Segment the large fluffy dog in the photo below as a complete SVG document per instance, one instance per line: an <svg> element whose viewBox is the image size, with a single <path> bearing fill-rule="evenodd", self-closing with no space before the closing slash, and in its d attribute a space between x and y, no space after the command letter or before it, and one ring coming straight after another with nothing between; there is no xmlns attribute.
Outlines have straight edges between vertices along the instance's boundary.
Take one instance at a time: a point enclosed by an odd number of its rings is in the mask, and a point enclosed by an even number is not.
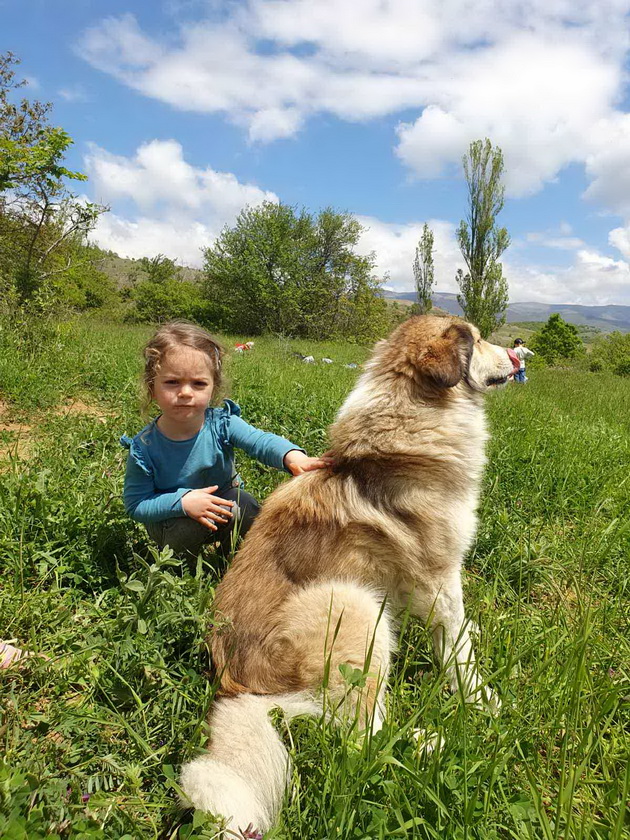
<svg viewBox="0 0 630 840"><path fill-rule="evenodd" d="M487 388L504 382L515 368L506 350L483 341L475 328L457 319L426 316L405 321L387 340L381 341L330 430L332 467L300 475L272 493L217 591L212 653L221 681L221 694L211 714L211 737L207 753L182 768L182 788L191 805L228 818L230 829L267 829L274 822L286 790L288 757L267 713L278 706L288 715L322 712L321 685L326 676L329 694L348 705L348 687L338 667L345 663L369 671L367 685L356 701L363 720L378 728L383 712L383 691L392 651L391 614L405 608L432 626L436 651L447 667L453 688L461 687L468 698L477 702L485 693L477 673L465 621L460 576L462 560L473 539L486 436L482 399Z"/></svg>

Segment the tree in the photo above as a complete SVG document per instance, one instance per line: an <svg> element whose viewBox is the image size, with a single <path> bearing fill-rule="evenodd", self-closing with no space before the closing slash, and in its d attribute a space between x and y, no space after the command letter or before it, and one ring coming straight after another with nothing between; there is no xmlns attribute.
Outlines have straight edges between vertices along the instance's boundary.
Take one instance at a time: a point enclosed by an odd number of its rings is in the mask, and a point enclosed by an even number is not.
<svg viewBox="0 0 630 840"><path fill-rule="evenodd" d="M498 260L509 244L510 240L506 228L497 228L496 219L504 204L504 188L502 184L503 158L500 148L495 147L487 140L471 142L467 155L462 160L468 188L469 208L466 221L462 220L457 233L458 242L467 267L467 271L458 270L456 277L461 293L457 298L466 318L478 327L483 337L487 337L505 322L505 312L508 302L508 287Z"/></svg>
<svg viewBox="0 0 630 840"><path fill-rule="evenodd" d="M532 349L551 365L562 359L574 359L583 349L583 344L579 336L577 328L572 324L565 322L558 313L554 313L549 318L545 325L533 336L530 342Z"/></svg>
<svg viewBox="0 0 630 840"><path fill-rule="evenodd" d="M209 303L209 317L214 325L224 330L249 334L269 332L317 339L340 335L364 338L369 333L371 338L384 332L383 321L388 322L386 302L379 293L379 283L373 275L374 257L357 255L355 248L362 230L358 222L349 215L325 209L316 216L286 205L267 202L255 208L245 208L240 214L233 228L225 228L213 246L205 250L205 290Z"/></svg>
<svg viewBox="0 0 630 840"><path fill-rule="evenodd" d="M414 307L414 314L427 314L432 307L432 291L434 280L434 265L433 256L434 234L425 222L423 228L422 235L415 252L415 258L413 264L417 301L416 307Z"/></svg>
<svg viewBox="0 0 630 840"><path fill-rule="evenodd" d="M13 292L20 302L40 302L57 284L57 277L90 254L75 244L83 245L104 208L92 203L77 200L65 186L65 179L84 181L86 176L63 167L63 158L73 139L62 129L48 125L49 103L31 102L24 98L18 104L12 101L13 93L24 86L25 82L16 80L14 67L20 62L10 51L0 56L0 281L6 292Z"/></svg>
<svg viewBox="0 0 630 840"><path fill-rule="evenodd" d="M617 330L609 334L597 337L589 357L590 362L589 367L591 371L596 372L607 370L621 376L630 376L630 333L623 334Z"/></svg>
<svg viewBox="0 0 630 840"><path fill-rule="evenodd" d="M133 309L129 316L129 320L150 323L160 323L181 318L198 321L205 321L205 301L199 284L170 278L158 282L145 280L137 284L133 291Z"/></svg>
<svg viewBox="0 0 630 840"><path fill-rule="evenodd" d="M159 254L154 257L142 257L134 266L134 275L131 282L136 282L139 278L154 283L162 283L171 280L181 280L181 268L171 259L162 254Z"/></svg>
<svg viewBox="0 0 630 840"><path fill-rule="evenodd" d="M143 257L135 264L131 278L133 285L131 293L133 307L128 316L131 321L151 323L159 323L180 318L198 321L205 321L206 304L200 283L183 280L181 268L171 259L161 253L151 258Z"/></svg>

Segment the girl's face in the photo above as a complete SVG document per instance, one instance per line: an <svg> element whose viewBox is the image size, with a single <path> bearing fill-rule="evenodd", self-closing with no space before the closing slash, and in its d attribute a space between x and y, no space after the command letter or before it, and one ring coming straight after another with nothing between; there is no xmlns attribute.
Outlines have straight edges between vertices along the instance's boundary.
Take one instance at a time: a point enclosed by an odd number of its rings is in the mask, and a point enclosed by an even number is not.
<svg viewBox="0 0 630 840"><path fill-rule="evenodd" d="M161 410L164 417L169 423L190 426L197 420L203 421L204 414L212 396L214 384L213 372L206 354L186 346L169 351L164 358L153 385L153 397Z"/></svg>

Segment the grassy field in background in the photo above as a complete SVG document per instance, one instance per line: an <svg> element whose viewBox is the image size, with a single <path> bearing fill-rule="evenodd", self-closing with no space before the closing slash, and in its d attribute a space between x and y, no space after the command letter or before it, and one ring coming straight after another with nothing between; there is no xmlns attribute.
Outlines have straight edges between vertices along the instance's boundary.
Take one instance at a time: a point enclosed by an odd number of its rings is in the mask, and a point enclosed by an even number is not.
<svg viewBox="0 0 630 840"><path fill-rule="evenodd" d="M444 691L444 679L432 659L427 631L415 621L402 626L385 729L363 743L314 719L280 724L295 761L293 792L270 838L427 838L445 840L524 838L605 840L628 837L630 664L630 379L550 369L532 372L526 387L512 386L487 398L492 435L476 544L466 562L467 610L480 629L477 647L482 668L504 703L497 718L464 706ZM40 333L0 331L0 635L49 656L0 673L0 838L176 838L217 836L210 821L178 810L175 780L180 766L207 738L203 720L214 695L203 637L218 572L210 565L183 569L165 553L155 553L142 530L126 518L120 499L125 461L117 438L141 429L137 383L146 328L85 322L64 324ZM359 372L343 365L365 361L367 349L350 345L260 339L251 354L229 358L230 396L241 404L245 420L285 435L314 455L326 447L326 428ZM263 498L284 478L242 455L238 464L250 491ZM444 746L440 754L420 755L410 732L417 726L439 731ZM313 353L318 363L307 366L292 353Z"/></svg>

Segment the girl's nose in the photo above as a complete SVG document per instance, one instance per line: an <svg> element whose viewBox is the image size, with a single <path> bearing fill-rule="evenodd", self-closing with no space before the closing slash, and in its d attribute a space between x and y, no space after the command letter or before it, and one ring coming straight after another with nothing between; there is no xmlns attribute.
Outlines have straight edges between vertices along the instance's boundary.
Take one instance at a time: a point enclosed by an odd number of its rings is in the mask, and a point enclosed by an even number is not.
<svg viewBox="0 0 630 840"><path fill-rule="evenodd" d="M184 383L184 384L181 385L180 390L180 395L183 396L188 396L192 394L192 389L190 385Z"/></svg>

